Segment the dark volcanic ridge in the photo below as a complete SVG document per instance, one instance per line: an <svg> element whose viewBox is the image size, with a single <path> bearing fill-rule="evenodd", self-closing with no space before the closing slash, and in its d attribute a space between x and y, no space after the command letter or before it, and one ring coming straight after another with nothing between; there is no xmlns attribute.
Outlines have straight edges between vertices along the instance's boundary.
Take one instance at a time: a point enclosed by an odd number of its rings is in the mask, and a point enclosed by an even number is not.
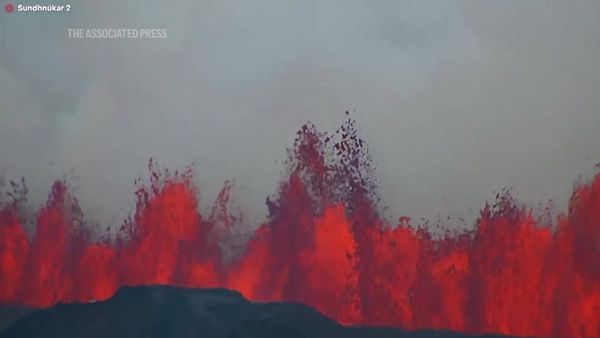
<svg viewBox="0 0 600 338"><path fill-rule="evenodd" d="M369 337L455 337L506 337L498 335L485 335L473 336L442 330L430 330L404 331L390 328L358 327L343 326L305 305L297 303L256 303L246 300L240 293L224 289L191 289L166 286L140 286L138 287L123 287L109 300L98 302L61 304L31 313L24 309L2 308L2 316L23 316L2 332L0 338L13 338L44 337L49 338L90 337L165 338L172 337L183 338L187 337L222 338L280 337L293 338L346 337L350 338Z"/></svg>

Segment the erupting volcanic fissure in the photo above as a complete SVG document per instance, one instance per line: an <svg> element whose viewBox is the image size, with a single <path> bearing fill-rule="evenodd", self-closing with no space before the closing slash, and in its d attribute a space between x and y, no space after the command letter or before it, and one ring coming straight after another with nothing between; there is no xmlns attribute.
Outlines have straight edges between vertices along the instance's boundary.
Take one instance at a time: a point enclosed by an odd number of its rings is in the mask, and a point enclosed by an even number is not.
<svg viewBox="0 0 600 338"><path fill-rule="evenodd" d="M95 239L66 183L58 180L53 186L48 200L33 217L24 204L24 185L13 183L13 191L0 203L0 302L45 307L61 302L100 300L108 298L122 285L165 284L189 287L225 287L238 290L254 301L276 300L302 302L343 323L393 326L404 328L444 328L473 333L495 332L505 334L566 337L600 336L600 173L590 182L577 185L570 200L568 211L554 219L552 228L538 221L530 210L515 202L508 193L500 194L495 202L484 205L473 230L462 233L433 234L403 218L391 226L381 215L369 155L364 142L357 136L354 121L349 119L336 133L319 133L313 125L306 125L299 131L287 163L287 173L276 195L267 199L268 219L250 236L243 247L232 252L225 250L227 243L235 243L243 222L239 214L232 211L229 193L232 184L226 183L210 215L201 215L191 172L168 172L150 162L151 180L146 184L138 182L136 209L117 234ZM34 234L28 234L27 222L36 224Z"/></svg>

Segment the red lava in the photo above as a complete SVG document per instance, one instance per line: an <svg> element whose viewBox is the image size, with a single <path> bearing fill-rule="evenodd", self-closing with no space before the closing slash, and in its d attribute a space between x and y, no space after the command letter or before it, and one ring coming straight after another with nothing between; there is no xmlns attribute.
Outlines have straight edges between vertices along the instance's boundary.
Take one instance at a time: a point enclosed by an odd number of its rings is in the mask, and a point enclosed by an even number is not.
<svg viewBox="0 0 600 338"><path fill-rule="evenodd" d="M160 170L150 161L151 181L145 185L138 182L136 209L115 237L93 241L76 201L63 180L54 184L47 202L36 213L36 231L32 238L26 234L19 198L8 199L0 204L0 302L45 307L61 302L100 300L108 298L122 285L165 284L189 287L225 287L238 290L251 300L295 301L304 303L343 323L385 325L409 329L424 328L444 328L471 333L497 333L529 336L582 337L600 336L600 174L574 189L567 212L557 217L552 228L537 221L530 210L515 202L508 193L499 194L495 202L485 204L472 231L435 236L404 218L391 225L380 216L375 183L370 173L371 162L364 141L357 136L354 121L348 120L336 134L318 133L313 125L306 125L299 132L287 163L288 172L275 197L268 199L269 217L250 237L240 254L226 260L222 252L223 246L242 224L230 210L229 183L224 186L211 215L201 215L191 173Z"/></svg>

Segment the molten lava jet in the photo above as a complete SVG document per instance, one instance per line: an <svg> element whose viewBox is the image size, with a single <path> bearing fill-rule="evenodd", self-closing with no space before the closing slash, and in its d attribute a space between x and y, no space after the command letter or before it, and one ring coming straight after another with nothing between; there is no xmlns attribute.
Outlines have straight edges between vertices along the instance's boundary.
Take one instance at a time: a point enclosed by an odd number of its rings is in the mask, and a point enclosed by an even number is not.
<svg viewBox="0 0 600 338"><path fill-rule="evenodd" d="M578 185L573 192L567 212L557 217L552 228L537 221L530 210L515 202L508 193L500 194L495 202L484 206L472 232L433 234L403 218L391 225L380 216L375 182L371 174L371 162L364 141L357 136L354 121L348 120L336 134L319 133L312 125L304 126L299 132L287 164L288 173L274 198L268 198L269 217L251 236L240 253L226 258L222 246L233 237L241 220L230 210L229 183L221 193L211 215L201 215L191 173L160 170L150 161L151 180L149 184L138 184L136 209L116 236L95 240L83 221L82 213L66 182L56 181L47 201L35 215L35 234L28 235L23 202L15 193L4 199L0 207L0 302L45 307L61 302L99 300L108 298L122 285L167 284L188 287L220 286L238 290L250 299L303 302L344 323L394 326L404 328L444 328L473 333L492 332L515 335L570 337L600 336L600 173L588 183Z"/></svg>

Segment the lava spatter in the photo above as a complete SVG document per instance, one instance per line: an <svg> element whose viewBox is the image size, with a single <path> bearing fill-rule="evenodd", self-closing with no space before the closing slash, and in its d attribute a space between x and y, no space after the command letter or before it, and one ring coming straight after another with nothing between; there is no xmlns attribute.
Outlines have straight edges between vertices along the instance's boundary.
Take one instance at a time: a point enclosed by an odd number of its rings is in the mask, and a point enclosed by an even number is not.
<svg viewBox="0 0 600 338"><path fill-rule="evenodd" d="M27 232L21 206L10 199L0 201L0 302L45 307L61 302L102 300L110 297L121 285L164 284L186 287L225 287L238 290L252 300L302 302L343 323L394 326L404 328L445 328L470 333L497 333L528 336L579 337L600 336L600 174L575 188L567 212L557 216L552 229L536 220L529 209L514 201L508 193L500 194L494 203L485 204L472 230L462 233L433 234L403 218L391 225L381 215L377 184L373 177L372 163L364 141L358 136L356 123L350 119L335 133L320 133L313 124L302 127L289 154L287 172L275 195L267 198L268 217L254 232L241 249L226 250L243 227L250 228L231 203L231 183L226 183L209 215L201 214L191 171L173 172L162 170L150 161L150 183L138 183L135 210L112 239L92 240L76 200L70 193L66 182L59 181L54 184L47 202L36 213L34 234Z"/></svg>

